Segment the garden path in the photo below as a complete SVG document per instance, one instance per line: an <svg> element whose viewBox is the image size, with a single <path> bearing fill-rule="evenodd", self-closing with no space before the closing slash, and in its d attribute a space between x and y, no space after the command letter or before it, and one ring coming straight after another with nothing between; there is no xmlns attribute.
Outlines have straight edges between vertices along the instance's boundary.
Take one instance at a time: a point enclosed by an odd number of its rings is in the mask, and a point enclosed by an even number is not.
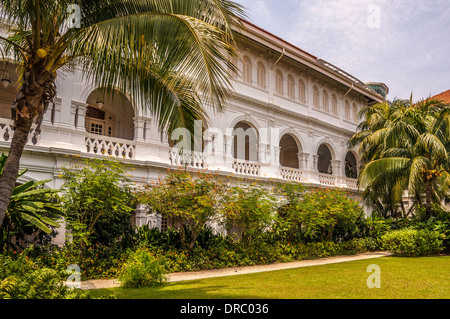
<svg viewBox="0 0 450 319"><path fill-rule="evenodd" d="M296 268L320 265L345 262L356 260L369 259L390 256L391 254L387 252L370 252L368 253L344 256L336 256L323 258L312 260L306 260L284 263L278 263L274 264L240 267L221 269L216 269L200 271L186 272L172 273L167 275L168 282L173 282L209 278L234 275L243 274L248 274L253 273ZM94 289L120 287L120 282L116 279L111 279L109 280L90 280L82 282L81 289Z"/></svg>

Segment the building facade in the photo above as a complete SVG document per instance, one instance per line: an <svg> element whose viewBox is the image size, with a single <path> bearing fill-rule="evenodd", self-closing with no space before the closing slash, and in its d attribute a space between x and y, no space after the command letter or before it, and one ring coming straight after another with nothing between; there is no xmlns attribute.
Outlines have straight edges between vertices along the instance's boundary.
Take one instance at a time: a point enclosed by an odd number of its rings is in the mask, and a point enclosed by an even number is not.
<svg viewBox="0 0 450 319"><path fill-rule="evenodd" d="M363 106L383 101L386 97L339 68L300 49L248 22L244 22L245 30L238 42L240 58L234 61L241 72L233 75L233 87L230 91L225 109L220 114L208 109L209 120L204 122L201 147L190 153L182 153L164 130L160 130L153 115L145 107L133 106L126 92L116 92L112 98L105 98L100 88L91 86L77 70L69 74L59 74L57 82L57 99L45 114L40 134L32 130L21 161L21 168L27 168L29 172L18 181L51 179L47 187L59 188L63 182L58 176L62 166L73 164L80 158L101 158L106 156L122 159L134 167L130 173L136 182L149 182L163 176L169 169L184 168L214 172L238 180L254 180L262 182L285 180L302 182L315 186L348 188L357 196L356 181L359 164L357 153L349 149L347 143L356 130L358 123L357 114ZM2 79L0 89L0 151L6 153L13 134L10 116L10 108L14 99L17 79L14 69L14 61L5 60L0 63ZM160 222L156 216L148 215L139 207L136 214L136 226L147 222L159 227Z"/></svg>

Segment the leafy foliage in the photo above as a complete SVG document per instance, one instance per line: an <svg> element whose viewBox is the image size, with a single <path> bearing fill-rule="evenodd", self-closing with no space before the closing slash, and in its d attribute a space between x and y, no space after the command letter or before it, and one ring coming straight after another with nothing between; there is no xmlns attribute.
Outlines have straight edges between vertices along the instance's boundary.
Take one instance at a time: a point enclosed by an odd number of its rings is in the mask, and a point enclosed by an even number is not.
<svg viewBox="0 0 450 319"><path fill-rule="evenodd" d="M152 211L157 212L163 217L168 219L170 225L179 229L182 248L193 248L200 233L207 223L215 221L217 217L219 206L219 197L221 188L221 184L210 175L198 174L198 175L183 171L170 172L164 179L158 181L154 184L146 186L139 196L140 202L149 206ZM189 241L186 240L189 235Z"/></svg>
<svg viewBox="0 0 450 319"><path fill-rule="evenodd" d="M0 254L0 299L72 299L87 298L87 294L79 289L73 289L64 285L63 281L67 275L54 269L46 268L39 268L37 264L28 258L27 252L20 254L19 258L10 258Z"/></svg>
<svg viewBox="0 0 450 319"><path fill-rule="evenodd" d="M385 216L397 217L401 211L403 215L408 214L403 206L402 198L406 190L415 201L415 205L426 205L427 218L431 218L432 203L440 203L449 192L450 180L450 106L439 101L428 99L413 103L412 96L410 100L395 100L391 103L381 103L363 108L360 114L363 118L363 122L359 125L359 132L354 135L350 141L350 145L354 146L359 144L358 150L363 166L359 179L360 187L365 189L364 194L368 204L372 205Z"/></svg>
<svg viewBox="0 0 450 319"><path fill-rule="evenodd" d="M443 243L444 236L436 231L433 231L424 229L420 230L409 228L391 231L383 235L382 239L383 243L383 248L390 251L397 256L414 257L432 255L439 253L444 248Z"/></svg>
<svg viewBox="0 0 450 319"><path fill-rule="evenodd" d="M47 234L51 233L53 228L58 228L60 225L53 219L58 219L64 214L55 195L59 192L58 190L42 188L42 186L51 180L37 181L29 181L15 187L12 193L11 199L4 222L0 228L1 237L0 240L1 248L5 245L14 249L18 248L11 242L11 238L14 236L24 239L26 234L30 235L34 233L36 234L42 231ZM3 154L0 158L0 176L2 173L7 156ZM25 174L28 170L24 170L19 173L19 177Z"/></svg>
<svg viewBox="0 0 450 319"><path fill-rule="evenodd" d="M262 236L264 232L268 230L273 224L275 217L275 210L277 202L275 197L265 188L256 184L252 184L248 186L239 186L229 187L225 193L222 200L222 209L224 216L223 223L229 233L248 244L250 244L256 239Z"/></svg>
<svg viewBox="0 0 450 319"><path fill-rule="evenodd" d="M119 277L122 286L128 288L136 288L149 287L161 284L167 280L164 274L164 268L158 260L145 248L141 248L131 253Z"/></svg>
<svg viewBox="0 0 450 319"><path fill-rule="evenodd" d="M103 159L101 160L84 160L84 165L78 165L63 168L62 176L64 183L61 188L64 193L64 206L66 210L68 224L67 229L71 231L75 242L84 244L97 243L109 244L132 233L131 222L131 213L134 209L134 197L132 184L125 175L123 164L117 161Z"/></svg>

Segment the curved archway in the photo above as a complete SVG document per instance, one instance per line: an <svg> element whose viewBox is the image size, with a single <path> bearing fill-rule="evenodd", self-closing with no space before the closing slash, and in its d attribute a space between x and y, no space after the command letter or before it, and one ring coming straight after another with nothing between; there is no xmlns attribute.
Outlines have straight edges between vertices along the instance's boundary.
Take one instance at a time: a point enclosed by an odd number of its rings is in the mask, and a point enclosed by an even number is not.
<svg viewBox="0 0 450 319"><path fill-rule="evenodd" d="M124 94L117 90L115 90L109 94L105 94L102 89L95 89L89 95L86 102L88 104L86 114L85 126L88 133L123 139L132 140L134 139L134 109L130 101Z"/></svg>
<svg viewBox="0 0 450 319"><path fill-rule="evenodd" d="M15 70L13 62L7 61L0 61L0 78L1 82L0 87L0 118L4 119L11 120L11 107L15 100L17 93L17 85L18 77Z"/></svg>
<svg viewBox="0 0 450 319"><path fill-rule="evenodd" d="M240 121L234 126L233 131L233 146L232 144L233 155L235 159L256 162L258 161L258 133L257 129L253 126L246 122Z"/></svg>
<svg viewBox="0 0 450 319"><path fill-rule="evenodd" d="M326 144L321 144L318 149L317 153L318 157L318 164L317 168L320 173L329 174L333 174L333 172L331 162L333 158L331 151L328 145Z"/></svg>
<svg viewBox="0 0 450 319"><path fill-rule="evenodd" d="M297 143L293 136L289 134L286 134L281 137L279 144L280 150L280 164L282 167L286 167L298 169L300 168L298 157L299 152L299 148Z"/></svg>
<svg viewBox="0 0 450 319"><path fill-rule="evenodd" d="M349 151L350 152L347 152L345 159L345 175L347 178L351 178L356 179L358 176L358 171L357 167L358 163L355 155L353 152Z"/></svg>

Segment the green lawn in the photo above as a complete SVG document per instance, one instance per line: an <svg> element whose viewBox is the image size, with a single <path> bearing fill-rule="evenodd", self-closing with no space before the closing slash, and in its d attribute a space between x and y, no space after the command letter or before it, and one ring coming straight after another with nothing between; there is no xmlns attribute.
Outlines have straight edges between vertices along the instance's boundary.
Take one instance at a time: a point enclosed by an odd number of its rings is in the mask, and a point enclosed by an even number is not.
<svg viewBox="0 0 450 319"><path fill-rule="evenodd" d="M223 298L236 299L258 299L262 298L275 299L318 299L327 298L352 299L357 298L367 299L428 298L450 299L450 256L439 257L407 258L388 257L309 267L252 274L231 276L172 283L168 283L156 288L134 289L115 288L91 291L92 295L112 294L121 299L205 299L219 299ZM381 288L367 288L367 278L372 274L367 272L367 267L372 264L377 264L381 270Z"/></svg>

